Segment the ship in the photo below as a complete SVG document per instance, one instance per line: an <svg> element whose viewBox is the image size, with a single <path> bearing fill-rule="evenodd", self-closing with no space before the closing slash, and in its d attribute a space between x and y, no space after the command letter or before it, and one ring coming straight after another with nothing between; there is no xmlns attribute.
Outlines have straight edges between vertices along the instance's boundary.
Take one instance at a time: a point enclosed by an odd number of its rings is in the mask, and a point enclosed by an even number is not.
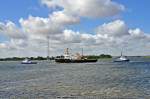
<svg viewBox="0 0 150 99"><path fill-rule="evenodd" d="M83 49L82 51L82 55L81 55L78 53L75 54L77 55L71 55L69 52L69 48L67 48L67 50L66 48L63 56L59 58L55 58L55 62L58 63L90 63L97 62L97 59L88 59L83 56Z"/></svg>
<svg viewBox="0 0 150 99"><path fill-rule="evenodd" d="M121 51L121 56L115 60L113 61L116 62L129 62L130 61L125 55L124 57Z"/></svg>

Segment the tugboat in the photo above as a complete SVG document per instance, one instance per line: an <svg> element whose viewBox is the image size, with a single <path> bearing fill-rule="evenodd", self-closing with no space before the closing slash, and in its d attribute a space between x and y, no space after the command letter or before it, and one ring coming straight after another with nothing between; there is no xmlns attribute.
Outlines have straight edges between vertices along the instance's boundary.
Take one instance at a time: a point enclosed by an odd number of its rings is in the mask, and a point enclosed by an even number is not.
<svg viewBox="0 0 150 99"><path fill-rule="evenodd" d="M122 51L121 53L121 56L115 60L113 61L116 62L129 62L130 61L127 57L122 55Z"/></svg>
<svg viewBox="0 0 150 99"><path fill-rule="evenodd" d="M20 63L23 64L37 64L37 62L34 62L30 60L27 58L26 58Z"/></svg>
<svg viewBox="0 0 150 99"><path fill-rule="evenodd" d="M82 55L81 55L78 53L75 54L77 55L70 55L69 50L69 48L65 49L65 51L64 56L59 58L55 58L55 62L58 63L90 63L97 62L97 59L90 59L84 58L83 53L83 49L82 51Z"/></svg>

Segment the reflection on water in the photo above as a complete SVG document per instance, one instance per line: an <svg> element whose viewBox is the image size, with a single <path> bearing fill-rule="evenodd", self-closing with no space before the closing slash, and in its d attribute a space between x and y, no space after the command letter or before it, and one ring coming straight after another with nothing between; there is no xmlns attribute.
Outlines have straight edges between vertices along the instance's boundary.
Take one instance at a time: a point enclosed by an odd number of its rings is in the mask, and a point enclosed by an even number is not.
<svg viewBox="0 0 150 99"><path fill-rule="evenodd" d="M33 98L48 99L93 99L110 98L117 98L150 99L150 61L146 61L142 59L137 61L135 60L131 62L127 63L114 63L110 61L100 61L96 63L78 64L59 64L47 62L39 62L39 64L33 65L23 65L18 62L0 62L0 98L16 98L26 99L30 98L35 99Z"/></svg>

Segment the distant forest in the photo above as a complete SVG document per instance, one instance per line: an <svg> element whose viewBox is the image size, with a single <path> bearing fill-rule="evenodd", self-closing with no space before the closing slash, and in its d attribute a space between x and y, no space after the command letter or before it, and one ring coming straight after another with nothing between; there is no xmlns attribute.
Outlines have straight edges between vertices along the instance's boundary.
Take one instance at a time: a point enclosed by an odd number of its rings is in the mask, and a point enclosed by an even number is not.
<svg viewBox="0 0 150 99"><path fill-rule="evenodd" d="M55 58L55 57L52 57L54 56L47 58L49 57L43 57L39 56L37 57L19 57L5 58L0 58L0 61L20 61L25 59L26 58L30 59L31 60L49 60L47 59L51 60L54 60ZM85 58L90 59L95 59L108 58L112 58L112 56L110 55L100 54L102 55L92 55L84 56ZM58 58L63 56L56 56L57 59Z"/></svg>
<svg viewBox="0 0 150 99"><path fill-rule="evenodd" d="M20 61L26 59L24 58L28 58L30 60L45 60L49 59L52 60L56 58L54 57L50 57L50 58L38 56L39 57L19 57L5 58L0 58L0 61Z"/></svg>
<svg viewBox="0 0 150 99"><path fill-rule="evenodd" d="M100 55L96 56L98 55L94 55L84 56L88 59L96 59L109 58L113 58L111 57L113 56L109 55L102 54Z"/></svg>

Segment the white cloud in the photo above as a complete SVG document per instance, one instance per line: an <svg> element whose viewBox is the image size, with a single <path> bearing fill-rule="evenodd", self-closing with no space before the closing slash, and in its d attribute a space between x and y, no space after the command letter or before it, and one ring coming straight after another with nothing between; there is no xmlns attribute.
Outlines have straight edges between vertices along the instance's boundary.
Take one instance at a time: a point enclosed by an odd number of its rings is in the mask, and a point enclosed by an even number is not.
<svg viewBox="0 0 150 99"><path fill-rule="evenodd" d="M10 38L17 39L25 39L26 38L26 34L13 23L14 22L8 21L6 24L2 23L0 23L0 33L4 34L5 35Z"/></svg>
<svg viewBox="0 0 150 99"><path fill-rule="evenodd" d="M36 35L39 36L37 35L43 36L41 35L55 34L60 32L61 30L61 26L59 26L59 24L52 23L52 22L49 18L45 18L37 17L29 16L29 18L25 20L24 19L20 19L20 21L19 21L22 27L24 32L28 33L29 35L33 35L32 34L36 36Z"/></svg>
<svg viewBox="0 0 150 99"><path fill-rule="evenodd" d="M53 8L62 7L64 12L69 14L74 15L86 17L106 17L113 16L117 14L125 9L123 5L117 3L111 0L41 0L42 4L44 4L51 8Z"/></svg>
<svg viewBox="0 0 150 99"><path fill-rule="evenodd" d="M137 39L144 39L150 36L148 35L147 35L142 31L138 28L134 29L130 29L129 32L131 36Z"/></svg>
<svg viewBox="0 0 150 99"><path fill-rule="evenodd" d="M63 30L65 26L74 24L79 23L80 19L78 17L74 17L69 15L67 15L60 11L57 12L53 12L51 15L50 14L48 18L44 18L38 17L29 16L29 18L25 20L24 19L20 19L20 21L19 21L22 27L24 32L28 33L31 37L39 39L37 38L40 38L44 37L43 39L49 35L54 35L62 33Z"/></svg>
<svg viewBox="0 0 150 99"><path fill-rule="evenodd" d="M4 43L0 43L0 49L6 49L7 47L8 46Z"/></svg>
<svg viewBox="0 0 150 99"><path fill-rule="evenodd" d="M145 33L139 29L129 29L125 22L121 20L115 20L115 21L98 26L97 29L96 33L92 35L92 34L87 33L75 32L71 30L65 30L63 40L68 43L68 46L72 45L71 46L74 48L80 48L81 46L85 48L86 48L87 52L89 48L94 48L94 50L97 51L93 53L104 53L104 52L108 53L112 51L113 55L119 55L121 50L123 50L128 53L125 54L130 55L146 55L146 52L148 55L148 51L145 49L148 49L150 45L150 35L147 33ZM78 43L79 45L74 44L74 43ZM100 49L98 50L95 49ZM138 52L141 51L140 53ZM61 42L63 42L62 40ZM75 46L77 47L74 47Z"/></svg>
<svg viewBox="0 0 150 99"><path fill-rule="evenodd" d="M125 21L117 20L112 22L111 22L107 24L103 24L103 25L98 27L96 31L97 33L97 34L105 36L114 36L118 37L122 36L129 35L128 30L128 28L124 22Z"/></svg>
<svg viewBox="0 0 150 99"><path fill-rule="evenodd" d="M54 22L58 24L65 25L71 25L76 24L80 22L80 18L78 17L73 16L71 15L65 14L65 13L61 11L57 11L57 12L52 13L52 15L50 15L50 20L51 18L52 22Z"/></svg>
<svg viewBox="0 0 150 99"><path fill-rule="evenodd" d="M70 43L80 43L82 39L81 38L81 34L79 32L75 32L71 30L64 30L63 36L64 36L62 40L62 41Z"/></svg>
<svg viewBox="0 0 150 99"><path fill-rule="evenodd" d="M27 47L27 42L28 38L26 33L22 31L22 29L16 26L15 23L14 23L10 21L9 21L5 23L0 23L0 33L7 38L9 39L6 41L2 41L4 42L0 43L0 48L2 48L2 49L7 51L7 49L10 50L24 48L26 45Z"/></svg>
<svg viewBox="0 0 150 99"><path fill-rule="evenodd" d="M109 23L106 23L97 27L96 29L96 33L95 34L76 32L75 31L68 29L62 28L60 29L59 27L57 28L61 30L58 33L57 30L52 33L51 30L52 32L51 28L54 26L51 24L52 20L51 17L47 18L33 17L30 16L29 18L25 20L21 19L20 22L22 27L18 29L14 23L11 27L11 29L8 28L9 25L1 23L0 28L1 26L1 33L7 26L8 30L6 31L10 30L14 30L10 32L9 33L5 32L10 39L10 41L7 41L3 43L0 43L0 48L2 49L6 49L10 50L14 49L14 54L18 50L28 50L30 54L32 52L36 55L42 55L46 53L47 43L46 39L46 35L50 33L51 51L51 52L59 54L63 52L61 52L57 49L62 49L66 47L70 47L74 49L75 50L79 50L79 48L84 47L86 51L85 53L87 53L91 51L90 47L91 48L95 49L91 52L94 54L95 53L106 53L113 52L110 54L114 53L119 54L122 49L126 50L130 50L130 55L136 55L135 48L137 51L142 50L144 51L139 54L142 55L149 52L144 52L150 45L150 35L145 33L139 29L129 29L125 22L121 20L116 20ZM25 39L20 36L14 37L13 35L18 35L18 30L24 32L19 32L25 34L25 36L22 37L27 37L29 38ZM61 27L65 27L66 24L61 24ZM67 23L64 21L60 20L60 23ZM14 33L11 36L10 34ZM41 54L43 52L45 52L45 53ZM71 23L69 22L70 23L66 22L69 24Z"/></svg>

